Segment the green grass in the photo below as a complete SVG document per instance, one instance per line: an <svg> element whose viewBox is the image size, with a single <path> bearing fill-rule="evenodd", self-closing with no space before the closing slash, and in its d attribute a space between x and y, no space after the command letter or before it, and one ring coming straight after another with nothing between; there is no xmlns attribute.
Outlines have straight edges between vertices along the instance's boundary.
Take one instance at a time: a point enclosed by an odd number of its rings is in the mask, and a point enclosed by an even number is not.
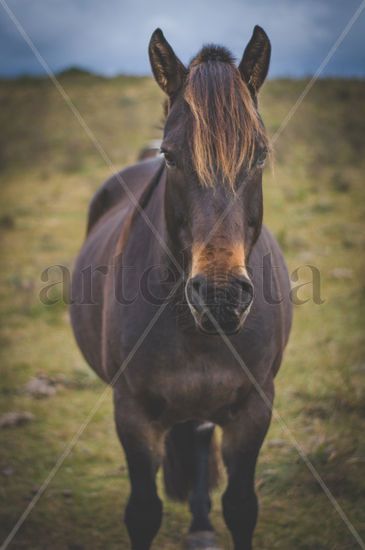
<svg viewBox="0 0 365 550"><path fill-rule="evenodd" d="M364 334L364 182L365 82L359 81L323 80L317 83L277 141L275 169L265 173L265 220L279 238L292 273L297 267L301 283L310 280L309 264L320 269L322 305L313 304L311 286L303 287L299 296L310 301L296 307L293 332L277 382L276 408L356 529L364 536L364 379L365 373ZM0 413L29 410L36 418L26 426L0 430L0 542L4 539L105 388L83 361L72 339L66 305L43 306L38 296L45 284L40 277L46 267L59 264L70 267L83 239L87 204L96 188L111 173L53 86L46 80L24 79L0 82L0 153L1 333ZM121 518L128 491L128 479L123 455L114 431L111 400L108 392L99 410L14 539L11 549L101 549L128 548L127 536ZM359 546L293 447L279 422L273 422L259 461L257 480L262 511L255 535L255 547L264 550L348 550ZM116 168L134 161L138 151L147 141L160 135L162 96L151 79L121 77L109 80L75 71L62 75L61 82ZM261 108L268 130L272 136L304 87L305 81L269 81L262 95ZM186 507L165 501L164 523L154 547L169 550L178 547L190 521ZM24 385L36 374L45 374L59 383L56 396L38 400L24 393ZM221 515L219 490L214 496L213 520L225 549L231 546ZM53 269L53 281L60 275Z"/></svg>

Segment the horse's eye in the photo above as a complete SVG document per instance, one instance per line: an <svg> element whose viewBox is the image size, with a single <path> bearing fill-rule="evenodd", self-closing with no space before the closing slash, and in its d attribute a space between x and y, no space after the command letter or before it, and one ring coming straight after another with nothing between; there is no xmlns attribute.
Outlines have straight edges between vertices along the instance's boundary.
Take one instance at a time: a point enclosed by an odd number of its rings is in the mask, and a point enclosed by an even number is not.
<svg viewBox="0 0 365 550"><path fill-rule="evenodd" d="M256 161L256 166L259 168L263 167L265 163L267 156L267 152L266 150L261 152L260 153Z"/></svg>
<svg viewBox="0 0 365 550"><path fill-rule="evenodd" d="M170 152L165 150L161 150L161 152L163 155L165 160L166 166L171 168L176 166L176 161L173 154Z"/></svg>

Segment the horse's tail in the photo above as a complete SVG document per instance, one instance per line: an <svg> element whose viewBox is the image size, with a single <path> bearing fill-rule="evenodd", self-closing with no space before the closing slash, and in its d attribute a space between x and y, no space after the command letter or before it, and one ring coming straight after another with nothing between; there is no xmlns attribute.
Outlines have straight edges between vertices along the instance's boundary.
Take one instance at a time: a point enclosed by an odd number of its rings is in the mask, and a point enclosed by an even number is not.
<svg viewBox="0 0 365 550"><path fill-rule="evenodd" d="M166 447L163 468L164 474L165 490L168 497L174 500L183 501L187 500L193 485L197 463L199 459L199 453L208 451L209 455L208 465L209 471L209 491L218 485L220 477L220 457L218 444L214 432L214 425L208 422L204 423L195 421L187 421L187 422L175 425L168 434L166 440Z"/></svg>

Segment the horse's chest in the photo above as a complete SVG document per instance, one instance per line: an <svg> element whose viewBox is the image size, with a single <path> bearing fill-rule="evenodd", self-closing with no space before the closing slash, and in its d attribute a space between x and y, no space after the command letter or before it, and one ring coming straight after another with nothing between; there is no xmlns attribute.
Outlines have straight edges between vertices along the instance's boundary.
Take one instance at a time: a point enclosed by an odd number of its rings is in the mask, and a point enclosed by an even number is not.
<svg viewBox="0 0 365 550"><path fill-rule="evenodd" d="M194 418L214 421L220 423L235 412L240 406L250 386L249 382L241 369L197 361L193 364L172 368L169 372L159 373L151 384L149 394L152 401L156 399L160 404L160 413L161 419L165 418L167 422L186 420L190 418Z"/></svg>

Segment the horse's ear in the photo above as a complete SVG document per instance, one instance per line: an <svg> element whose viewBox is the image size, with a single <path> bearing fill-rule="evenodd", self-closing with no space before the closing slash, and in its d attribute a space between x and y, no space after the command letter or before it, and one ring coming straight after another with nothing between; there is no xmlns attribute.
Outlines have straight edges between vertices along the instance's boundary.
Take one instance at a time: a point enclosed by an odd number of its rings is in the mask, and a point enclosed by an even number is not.
<svg viewBox="0 0 365 550"><path fill-rule="evenodd" d="M251 38L245 49L243 56L239 65L239 70L244 80L248 86L252 95L256 96L267 75L269 67L271 52L271 45L268 36L262 28L256 25Z"/></svg>
<svg viewBox="0 0 365 550"><path fill-rule="evenodd" d="M163 91L171 98L178 92L182 85L187 72L183 64L176 55L160 29L156 29L151 37L149 45L149 54L152 71L157 82Z"/></svg>

